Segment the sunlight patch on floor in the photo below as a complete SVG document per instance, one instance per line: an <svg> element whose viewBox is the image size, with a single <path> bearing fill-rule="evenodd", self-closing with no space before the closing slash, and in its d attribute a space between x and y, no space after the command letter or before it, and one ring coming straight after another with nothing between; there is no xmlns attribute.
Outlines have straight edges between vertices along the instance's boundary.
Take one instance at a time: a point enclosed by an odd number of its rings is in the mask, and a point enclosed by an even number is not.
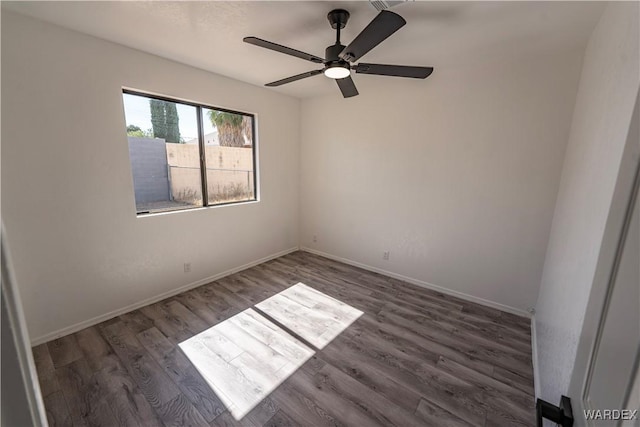
<svg viewBox="0 0 640 427"><path fill-rule="evenodd" d="M309 359L314 355L314 350L252 308L250 308L179 344L182 350L225 405L236 420L242 418ZM358 318L362 312L302 283L298 283L256 305L257 308L318 349L322 349Z"/></svg>
<svg viewBox="0 0 640 427"><path fill-rule="evenodd" d="M299 283L259 303L255 306L290 329L318 349L323 348L364 313L344 303L302 283Z"/></svg>

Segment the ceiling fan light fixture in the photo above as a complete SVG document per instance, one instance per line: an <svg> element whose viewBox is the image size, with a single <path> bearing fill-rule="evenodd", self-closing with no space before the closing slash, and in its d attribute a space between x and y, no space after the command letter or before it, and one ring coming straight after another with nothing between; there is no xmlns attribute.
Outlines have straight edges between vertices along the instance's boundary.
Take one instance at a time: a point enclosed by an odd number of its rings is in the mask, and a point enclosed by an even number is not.
<svg viewBox="0 0 640 427"><path fill-rule="evenodd" d="M331 65L327 67L324 71L325 76L334 79L340 79L348 77L350 74L350 70L349 68L339 64L334 64L336 65Z"/></svg>

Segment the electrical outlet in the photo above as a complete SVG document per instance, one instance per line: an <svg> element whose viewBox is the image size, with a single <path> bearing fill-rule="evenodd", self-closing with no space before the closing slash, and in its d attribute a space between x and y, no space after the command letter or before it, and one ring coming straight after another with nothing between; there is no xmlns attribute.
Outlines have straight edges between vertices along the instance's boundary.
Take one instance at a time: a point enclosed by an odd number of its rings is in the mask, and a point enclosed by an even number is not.
<svg viewBox="0 0 640 427"><path fill-rule="evenodd" d="M188 273L191 272L191 263L184 263L184 273Z"/></svg>
<svg viewBox="0 0 640 427"><path fill-rule="evenodd" d="M317 235L313 235L312 241L315 243L317 243Z"/></svg>
<svg viewBox="0 0 640 427"><path fill-rule="evenodd" d="M384 253L383 251L383 260L389 260L390 256L390 252L389 251L385 251Z"/></svg>

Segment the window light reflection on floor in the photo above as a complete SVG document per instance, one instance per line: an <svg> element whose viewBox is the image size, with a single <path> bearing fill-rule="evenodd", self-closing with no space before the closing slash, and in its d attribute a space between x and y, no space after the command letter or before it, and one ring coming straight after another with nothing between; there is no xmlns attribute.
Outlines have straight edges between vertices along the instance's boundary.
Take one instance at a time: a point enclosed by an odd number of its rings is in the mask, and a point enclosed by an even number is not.
<svg viewBox="0 0 640 427"><path fill-rule="evenodd" d="M182 350L225 405L235 419L239 420L315 354L315 349L322 349L364 313L305 284L299 283L255 305L258 310L250 308L179 344ZM272 318L276 323L267 318Z"/></svg>

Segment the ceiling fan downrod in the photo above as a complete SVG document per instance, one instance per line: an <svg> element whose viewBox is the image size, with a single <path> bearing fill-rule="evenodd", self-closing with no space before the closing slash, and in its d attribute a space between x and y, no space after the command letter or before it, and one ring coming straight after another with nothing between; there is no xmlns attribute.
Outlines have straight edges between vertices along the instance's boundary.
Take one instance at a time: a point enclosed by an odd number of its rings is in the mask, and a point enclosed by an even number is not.
<svg viewBox="0 0 640 427"><path fill-rule="evenodd" d="M336 9L328 12L327 18L329 21L332 28L337 30L337 35L336 44L340 44L340 30L345 28L350 16L349 12L345 10L341 9Z"/></svg>

